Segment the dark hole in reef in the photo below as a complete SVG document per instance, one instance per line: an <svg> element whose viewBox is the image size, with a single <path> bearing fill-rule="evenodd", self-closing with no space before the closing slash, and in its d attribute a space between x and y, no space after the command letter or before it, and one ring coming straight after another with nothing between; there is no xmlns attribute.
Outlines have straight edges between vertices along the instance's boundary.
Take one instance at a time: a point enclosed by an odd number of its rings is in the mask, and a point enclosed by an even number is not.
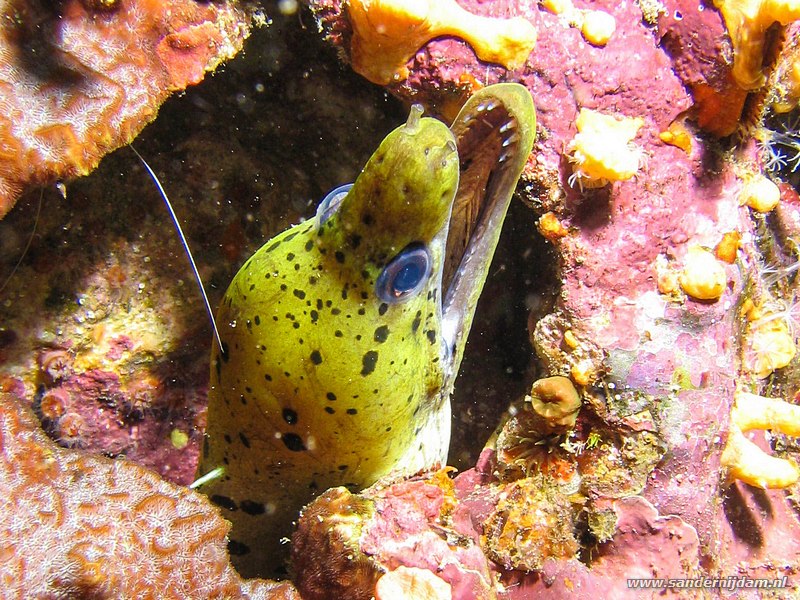
<svg viewBox="0 0 800 600"><path fill-rule="evenodd" d="M473 466L485 443L499 422L503 413L511 402L527 393L536 374L531 360L534 355L529 339L528 329L529 303L535 304L537 314L543 315L548 312L559 290L555 269L555 254L549 244L538 233L535 226L536 214L514 197L511 203L494 258L478 306L453 395L452 435L448 463L462 470Z"/></svg>

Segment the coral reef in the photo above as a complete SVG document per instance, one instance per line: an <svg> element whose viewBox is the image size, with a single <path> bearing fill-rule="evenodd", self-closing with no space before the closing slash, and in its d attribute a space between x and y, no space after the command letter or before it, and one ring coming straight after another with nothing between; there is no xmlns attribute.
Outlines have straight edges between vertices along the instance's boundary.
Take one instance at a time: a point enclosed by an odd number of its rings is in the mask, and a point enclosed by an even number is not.
<svg viewBox="0 0 800 600"><path fill-rule="evenodd" d="M644 497L632 496L610 502L604 508L611 533L596 549L590 567L572 557L578 545L572 533L572 521L568 514L553 511L553 490L541 491L530 478L505 488L491 476L492 456L487 450L476 467L449 481L442 471L429 479L377 486L357 497L342 488L328 491L305 510L292 543L299 590L307 600L334 597L345 591L354 599L367 599L381 589L383 579L400 571L396 578L405 580L411 570L419 579L449 583L453 600L502 598L506 599L584 597L641 598L642 591L628 589L627 577L686 578L700 573L697 531L677 516L662 516ZM560 505L570 513L569 503L563 495ZM500 528L484 530L486 520ZM481 551L481 547L498 562L489 561ZM524 573L533 566L538 572Z"/></svg>
<svg viewBox="0 0 800 600"><path fill-rule="evenodd" d="M107 157L94 175L66 183L66 201L53 189L44 190L40 218L34 223L40 192L27 193L0 225L0 331L0 384L28 399L49 434L60 443L109 456L122 456L155 470L168 480L186 485L193 481L204 430L210 327L182 250L156 189L132 153L124 149ZM301 77L309 61L323 50L310 46L290 15L258 31L249 40L248 52L229 63L226 71L164 104L160 118L137 140L137 147L158 173L184 226L214 304L244 259L276 232L313 213L314 203L331 187L353 178L388 127L405 116L354 74L343 77L335 66ZM6 283L32 229L36 231L22 263ZM268 87L271 76L298 84ZM273 75L263 74L266 57L272 58ZM173 436L189 436L186 445L173 443ZM254 113L269 117L252 126ZM284 125L302 117L302 128ZM317 167L300 168L303 160L316 162ZM319 152L341 143L336 153Z"/></svg>
<svg viewBox="0 0 800 600"><path fill-rule="evenodd" d="M580 547L574 536L575 522L575 513L566 495L549 485L543 478L527 477L506 487L500 496L496 508L483 524L486 551L490 559L508 570L541 571L548 561L563 561L573 559Z"/></svg>
<svg viewBox="0 0 800 600"><path fill-rule="evenodd" d="M36 221L39 190L24 195L0 226L0 390L23 397L58 443L86 452L127 459L150 468L169 481L185 485L192 482L203 437L211 330L181 247L154 185L130 150L123 149L106 157L93 174L65 183L66 200L53 188L44 189L40 214ZM275 16L271 27L257 30L248 41L248 51L227 64L225 71L165 103L157 120L135 142L161 179L183 224L214 304L244 259L272 235L314 212L315 204L333 186L352 180L384 134L408 114L356 74L340 72L333 54L309 37L296 15ZM326 63L308 73L308 65L326 56ZM27 239L34 229L29 250L24 252Z"/></svg>
<svg viewBox="0 0 800 600"><path fill-rule="evenodd" d="M59 597L104 598L251 598L300 600L290 584L253 580L244 583L230 564L225 547L229 525L207 499L184 487L166 482L154 473L132 463L89 455L81 451L59 448L42 432L34 415L10 394L0 394L0 497L0 536L4 542L0 561L0 574L4 598Z"/></svg>
<svg viewBox="0 0 800 600"><path fill-rule="evenodd" d="M4 0L0 5L3 17L0 29L0 104L3 108L0 118L0 219L6 214L22 191L29 186L42 185L89 173L106 153L129 143L156 115L160 104L173 92L198 82L221 62L235 55L248 34L251 16L235 2L209 3L186 0L159 1L143 0L96 2L69 0L56 5L38 0Z"/></svg>
<svg viewBox="0 0 800 600"><path fill-rule="evenodd" d="M473 470L420 475L407 481L385 481L358 495L337 487L306 508L293 541L292 575L305 598L390 596L401 593L462 598L662 597L659 592L627 589L627 578L766 578L783 588L762 593L784 598L798 595L799 552L797 410L800 362L796 355L799 197L791 185L797 145L794 71L798 27L757 26L752 75L766 78L767 87L749 92L734 77L734 30L711 4L675 0L637 3L574 2L574 11L603 10L616 25L602 45L555 11L526 2L459 0L459 6L476 15L507 18L521 15L536 28L537 44L524 63L511 68L481 60L465 40L442 36L410 51L402 65L408 77L388 83L390 93L448 116L474 89L503 80L522 81L537 103L539 134L516 207L512 207L483 308L456 391L452 462L468 466L509 401L522 398L532 382L556 376L568 379L581 404L562 425L548 426L530 403L519 402ZM78 454L86 449L136 458L175 480L189 482L202 436L209 333L169 229L132 159L119 152L89 178L69 184L67 204L50 189L31 249L0 303L0 391L26 398L53 437L75 450L55 449L37 430L33 447L100 470L130 464ZM302 19L277 19L228 71L162 108L163 117L142 137L188 225L214 299L242 260L275 232L305 216L326 190L351 179L391 123L403 118L397 103L337 68L328 54L301 30ZM582 109L643 120L634 139L640 158L634 175L596 187L571 185L570 144ZM0 225L0 265L10 272L34 219L36 196L26 196ZM313 0L312 8L332 44L343 54L350 52L353 28L339 0ZM207 503L148 474L140 477L184 499L169 506L173 517L185 504L203 512L219 557L225 528ZM780 190L777 206L773 186L752 195L747 183L764 174ZM32 528L27 536L58 536L61 528ZM702 252L698 278L686 268ZM27 519L24 506L3 513ZM762 109L784 112L761 122ZM782 33L788 39L772 71Z"/></svg>
<svg viewBox="0 0 800 600"><path fill-rule="evenodd" d="M452 588L452 598L495 598L489 566L467 512L458 503L465 490L457 491L446 470L392 485L379 483L363 495L354 495L344 488L335 488L323 494L305 509L292 540L292 562L299 591L305 600L317 600L344 595L355 600L367 600L375 595L375 590L386 572L393 572L399 567L428 570Z"/></svg>

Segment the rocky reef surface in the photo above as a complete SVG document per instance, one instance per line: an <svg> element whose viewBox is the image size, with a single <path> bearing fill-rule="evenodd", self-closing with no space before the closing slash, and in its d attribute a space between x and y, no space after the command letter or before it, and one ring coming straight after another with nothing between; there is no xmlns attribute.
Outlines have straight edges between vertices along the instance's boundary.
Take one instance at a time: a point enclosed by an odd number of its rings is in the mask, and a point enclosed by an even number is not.
<svg viewBox="0 0 800 600"><path fill-rule="evenodd" d="M761 2L750 13L737 12L737 3L460 1L459 22L416 18L427 2L349 3L369 10L364 22L340 0L312 0L308 9L287 1L266 5L267 26L254 32L243 53L203 84L168 102L135 144L159 174L185 226L214 303L238 267L266 238L309 215L327 189L353 178L386 131L404 119L403 102L450 118L472 90L500 81L520 81L532 92L538 116L536 140L485 291L454 398L453 464L463 471L427 473L406 482L383 481L359 495L339 488L326 492L304 511L293 540L292 578L303 598L408 598L659 597L659 591L629 590L627 578L715 578L779 581L782 589L738 591L739 597L791 597L798 593L796 275L800 200L792 185L797 183L798 7ZM192 481L204 425L210 330L184 258L159 198L134 154L123 149L105 158L98 170L63 187L30 191L0 223L0 411L10 430L24 430L36 453L127 458L185 486ZM69 556L68 536L53 516L38 533ZM168 486L175 509L166 519L185 518L184 503L200 502L193 493ZM213 507L195 504L214 532L214 553L225 531ZM23 595L16 564L6 556L3 580ZM69 451L52 448L16 399L35 412L47 433ZM90 470L109 469L109 460L68 458ZM13 494L5 518L32 510ZM494 28L474 15L529 25ZM367 66L364 77L385 84L388 93L349 72ZM13 461L15 445L2 443L5 462ZM421 22L430 30L396 40ZM100 568L89 556L83 581ZM97 486L91 502L116 491ZM77 481L61 493L86 494ZM22 534L4 521L8 541ZM678 589L675 597L697 597L698 592ZM518 47L527 48L526 59L516 60ZM704 589L709 598L731 593Z"/></svg>

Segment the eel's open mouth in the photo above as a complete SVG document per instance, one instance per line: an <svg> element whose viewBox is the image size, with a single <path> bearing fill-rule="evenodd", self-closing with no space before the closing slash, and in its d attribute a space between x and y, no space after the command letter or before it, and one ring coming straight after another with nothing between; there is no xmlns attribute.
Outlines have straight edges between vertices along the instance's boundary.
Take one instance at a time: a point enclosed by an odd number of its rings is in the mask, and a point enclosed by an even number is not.
<svg viewBox="0 0 800 600"><path fill-rule="evenodd" d="M481 237L485 228L503 204L507 205L506 188L515 186L520 173L513 173L520 147L519 123L517 118L503 102L495 98L489 98L479 103L466 105L453 124L451 128L456 137L460 164L460 179L451 215L443 280L444 289L449 290L453 278L472 239Z"/></svg>
<svg viewBox="0 0 800 600"><path fill-rule="evenodd" d="M460 180L451 215L443 273L443 338L451 350L463 346L455 342L468 333L475 307L483 286L511 197L532 147L536 125L535 112L529 91L519 84L499 84L482 89L470 98L456 118L451 128L456 138L460 163ZM456 370L461 356L453 356Z"/></svg>

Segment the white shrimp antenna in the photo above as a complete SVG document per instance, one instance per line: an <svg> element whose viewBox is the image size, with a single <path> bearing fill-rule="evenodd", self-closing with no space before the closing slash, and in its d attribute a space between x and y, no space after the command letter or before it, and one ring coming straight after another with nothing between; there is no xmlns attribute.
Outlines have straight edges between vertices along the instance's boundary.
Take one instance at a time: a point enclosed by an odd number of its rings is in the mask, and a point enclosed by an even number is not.
<svg viewBox="0 0 800 600"><path fill-rule="evenodd" d="M23 250L17 262L5 280L0 287L0 293L4 290L21 265L31 245L35 235L41 212L44 188L41 188L40 191L37 208L31 233Z"/></svg>
<svg viewBox="0 0 800 600"><path fill-rule="evenodd" d="M222 342L211 306L206 293L205 288L181 226L173 207L160 181L153 170L137 150L130 144L131 149L142 163L155 183L168 211L178 233L183 247L189 260L192 271L201 293L205 308L211 323L215 337L221 352L225 352Z"/></svg>

